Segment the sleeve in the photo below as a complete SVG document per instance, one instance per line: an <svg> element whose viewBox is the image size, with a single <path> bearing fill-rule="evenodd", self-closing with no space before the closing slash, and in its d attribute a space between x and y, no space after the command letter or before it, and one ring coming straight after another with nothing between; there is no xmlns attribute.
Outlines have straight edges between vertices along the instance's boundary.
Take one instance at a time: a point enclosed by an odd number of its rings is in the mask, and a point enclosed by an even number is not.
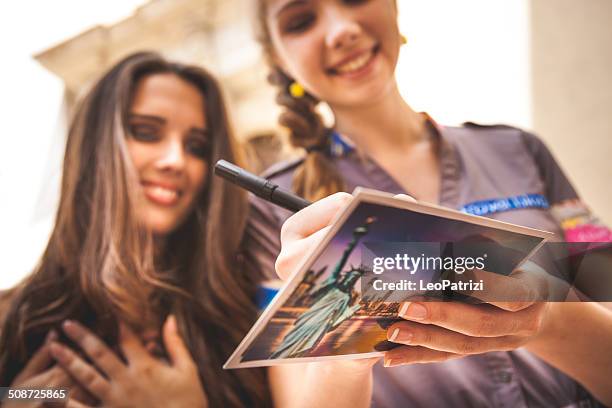
<svg viewBox="0 0 612 408"><path fill-rule="evenodd" d="M247 223L243 248L243 253L248 260L253 263L255 268L259 273L263 280L274 280L278 279L275 271L275 262L281 248L280 237L280 233L282 222L276 216L270 205L262 200L255 197L251 197L250 202L250 211Z"/></svg>
<svg viewBox="0 0 612 408"><path fill-rule="evenodd" d="M564 201L578 199L578 196L574 188L557 162L548 148L541 139L531 133L523 132L522 134L524 144L531 155L539 171L541 177L546 187L546 195L551 207Z"/></svg>
<svg viewBox="0 0 612 408"><path fill-rule="evenodd" d="M546 187L546 196L551 207L551 213L562 229L567 242L612 242L612 231L597 218L580 198L574 188L546 145L537 136L523 131L523 141L539 170L542 179Z"/></svg>
<svg viewBox="0 0 612 408"><path fill-rule="evenodd" d="M570 283L582 299L593 301L606 301L610 298L599 289L600 283L610 278L598 275L609 267L600 265L602 254L608 254L605 263L609 264L609 257L612 253L610 245L601 243L612 242L612 231L597 218L579 196L545 144L533 134L522 132L523 140L537 167L544 185L546 197L549 202L551 215L562 229L565 243L550 243L536 253L534 261L550 273ZM551 287L552 300L563 300L567 295L567 286L561 285L558 291ZM549 262L552 257L553 265Z"/></svg>

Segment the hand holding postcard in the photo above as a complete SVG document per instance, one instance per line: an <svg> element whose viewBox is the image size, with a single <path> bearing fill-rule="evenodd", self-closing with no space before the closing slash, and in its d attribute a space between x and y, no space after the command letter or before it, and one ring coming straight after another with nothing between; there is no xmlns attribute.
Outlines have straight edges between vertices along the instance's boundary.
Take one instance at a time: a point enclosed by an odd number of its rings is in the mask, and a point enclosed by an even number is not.
<svg viewBox="0 0 612 408"><path fill-rule="evenodd" d="M386 329L396 321L400 302L412 299L451 300L479 302L479 293L493 277L506 277L554 234L463 213L437 206L400 200L387 193L358 188L351 203L339 214L326 236L294 273L225 364L225 368L251 367L318 360L349 359L379 356L397 345L387 341Z"/></svg>

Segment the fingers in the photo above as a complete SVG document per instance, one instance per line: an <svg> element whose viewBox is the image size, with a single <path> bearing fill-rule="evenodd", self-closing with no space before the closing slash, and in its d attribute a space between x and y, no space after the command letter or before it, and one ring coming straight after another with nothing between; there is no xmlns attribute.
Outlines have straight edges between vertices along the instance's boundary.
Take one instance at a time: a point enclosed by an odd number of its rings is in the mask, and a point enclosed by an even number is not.
<svg viewBox="0 0 612 408"><path fill-rule="evenodd" d="M191 365L193 362L192 358L178 331L175 315L170 315L166 320L163 327L163 337L165 346L171 360L171 363L176 366L182 366Z"/></svg>
<svg viewBox="0 0 612 408"><path fill-rule="evenodd" d="M353 197L349 193L340 192L331 195L315 202L309 206L298 212L285 221L281 230L281 242L288 242L306 237L331 224L337 214L350 203Z"/></svg>
<svg viewBox="0 0 612 408"><path fill-rule="evenodd" d="M508 276L482 270L474 269L461 274L457 274L454 278L456 282L461 282L482 281L482 286L483 290L457 290L458 293L465 294L495 306L501 309L509 311L518 311L527 308L537 301L535 292L525 280L520 273Z"/></svg>
<svg viewBox="0 0 612 408"><path fill-rule="evenodd" d="M392 325L387 332L388 340L397 343L414 346L421 346L431 349L450 353L466 355L471 354L478 354L493 351L505 351L515 349L523 345L526 341L526 337L512 336L488 337L472 337L436 326L432 325L425 325L409 322L402 322Z"/></svg>
<svg viewBox="0 0 612 408"><path fill-rule="evenodd" d="M398 314L401 318L419 323L438 326L473 337L494 337L508 335L530 336L538 332L542 322L544 303L538 303L517 312L506 311L489 305L471 305L458 302L403 302Z"/></svg>
<svg viewBox="0 0 612 408"><path fill-rule="evenodd" d="M405 364L424 363L440 362L456 358L462 357L461 355L435 350L434 350L419 346L402 346L386 352L384 358L384 367L391 367Z"/></svg>
<svg viewBox="0 0 612 408"><path fill-rule="evenodd" d="M480 298L490 304L505 310L512 311L518 311L529 307L535 303L549 300L549 291L551 286L559 286L553 283L556 280L537 264L527 259L515 270L508 276L482 271L478 271L473 273L483 273L484 287L488 289L480 295L470 294L473 296ZM567 293L567 285L562 285L566 287L561 289L561 291Z"/></svg>
<svg viewBox="0 0 612 408"><path fill-rule="evenodd" d="M283 225L281 232L282 249L276 262L275 269L280 278L284 280L288 279L314 247L319 244L331 227L330 226L338 213L350 203L353 198L350 194L341 192L329 196L314 203L290 217ZM393 197L415 203L415 199L405 194L400 194Z"/></svg>
<svg viewBox="0 0 612 408"><path fill-rule="evenodd" d="M61 366L55 364L55 366L44 372L36 377L36 384L46 387L54 388L66 388L72 385L73 382L69 375L63 370Z"/></svg>
<svg viewBox="0 0 612 408"><path fill-rule="evenodd" d="M33 376L40 373L48 367L51 363L53 361L48 348L49 343L57 338L57 332L51 330L48 334L42 346L34 353L21 372L16 377L13 383L16 384L20 383Z"/></svg>
<svg viewBox="0 0 612 408"><path fill-rule="evenodd" d="M104 399L107 394L111 384L92 366L87 363L69 348L54 342L50 346L51 353L58 362L76 381L93 394L100 399Z"/></svg>
<svg viewBox="0 0 612 408"><path fill-rule="evenodd" d="M90 331L75 321L67 321L63 323L62 327L67 336L77 344L88 356L96 366L104 372L107 376L111 377L124 368L124 365L114 352L107 347L106 344Z"/></svg>
<svg viewBox="0 0 612 408"><path fill-rule="evenodd" d="M277 274L282 280L287 280L291 275L311 252L322 240L331 228L331 226L327 226L312 234L305 238L283 245L281 252L276 260L275 267Z"/></svg>

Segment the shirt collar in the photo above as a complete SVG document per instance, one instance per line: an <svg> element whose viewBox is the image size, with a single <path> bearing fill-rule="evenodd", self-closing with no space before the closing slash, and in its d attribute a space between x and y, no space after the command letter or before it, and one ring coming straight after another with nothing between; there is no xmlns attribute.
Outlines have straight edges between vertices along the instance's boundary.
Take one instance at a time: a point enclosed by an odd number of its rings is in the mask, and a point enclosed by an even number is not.
<svg viewBox="0 0 612 408"><path fill-rule="evenodd" d="M356 147L352 141L335 130L329 135L329 154L333 157L344 157L355 151ZM437 142L439 143L444 127L436 122L429 114L425 112L420 113L425 116L427 126L434 131L432 132Z"/></svg>

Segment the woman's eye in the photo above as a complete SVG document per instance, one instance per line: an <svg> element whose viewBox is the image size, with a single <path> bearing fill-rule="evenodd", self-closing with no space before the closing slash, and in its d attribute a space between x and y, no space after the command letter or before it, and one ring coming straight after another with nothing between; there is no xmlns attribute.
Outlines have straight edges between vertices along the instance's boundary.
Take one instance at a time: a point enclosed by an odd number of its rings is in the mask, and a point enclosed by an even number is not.
<svg viewBox="0 0 612 408"><path fill-rule="evenodd" d="M305 31L314 23L315 19L315 15L312 13L305 13L293 17L287 20L283 27L283 31L289 33L297 33Z"/></svg>
<svg viewBox="0 0 612 408"><path fill-rule="evenodd" d="M197 157L205 159L209 156L211 149L210 143L206 140L198 139L193 139L186 142L186 150Z"/></svg>
<svg viewBox="0 0 612 408"><path fill-rule="evenodd" d="M149 142L155 141L159 139L158 130L155 126L147 125L130 125L130 133L133 138L140 141Z"/></svg>
<svg viewBox="0 0 612 408"><path fill-rule="evenodd" d="M344 3L350 5L357 5L368 2L370 0L344 0Z"/></svg>

